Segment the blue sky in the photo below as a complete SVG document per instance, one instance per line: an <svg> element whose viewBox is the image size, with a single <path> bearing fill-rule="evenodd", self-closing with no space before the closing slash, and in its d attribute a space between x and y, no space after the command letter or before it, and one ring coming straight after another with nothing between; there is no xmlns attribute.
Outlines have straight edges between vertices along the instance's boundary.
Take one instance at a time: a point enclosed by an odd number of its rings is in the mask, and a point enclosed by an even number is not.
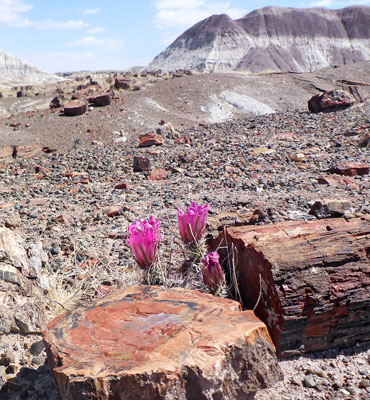
<svg viewBox="0 0 370 400"><path fill-rule="evenodd" d="M293 7L312 7L321 6L331 8L340 8L352 5L370 5L370 0L360 0L356 2L344 0L283 1L207 0L142 0L138 1L128 0L115 1L89 0L78 1L66 0L61 1L31 0L0 0L0 49L12 54L38 67L52 72L63 71L113 69L123 69L135 65L146 65L181 33L195 23L213 14L226 13L233 18L238 18L253 10L270 5Z"/></svg>

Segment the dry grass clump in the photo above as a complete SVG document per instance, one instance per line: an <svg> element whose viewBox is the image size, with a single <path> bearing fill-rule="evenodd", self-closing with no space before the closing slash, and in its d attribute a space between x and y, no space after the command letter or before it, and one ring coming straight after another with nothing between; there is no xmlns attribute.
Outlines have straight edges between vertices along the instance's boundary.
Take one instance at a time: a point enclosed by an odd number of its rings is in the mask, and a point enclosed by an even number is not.
<svg viewBox="0 0 370 400"><path fill-rule="evenodd" d="M137 269L124 266L112 261L102 255L103 249L92 248L87 241L82 238L77 238L73 244L73 250L64 260L63 264L55 268L54 264L55 260L51 260L49 264L49 271L42 276L41 282L42 286L45 291L45 304L49 321L62 312L74 310L76 307L89 305L93 300L104 297L115 289L127 287L138 283L140 279Z"/></svg>

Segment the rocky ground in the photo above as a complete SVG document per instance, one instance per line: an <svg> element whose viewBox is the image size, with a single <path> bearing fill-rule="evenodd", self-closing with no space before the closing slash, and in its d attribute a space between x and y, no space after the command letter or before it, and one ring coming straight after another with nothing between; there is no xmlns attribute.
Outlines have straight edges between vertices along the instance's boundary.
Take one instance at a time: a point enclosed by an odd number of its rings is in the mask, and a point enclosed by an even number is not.
<svg viewBox="0 0 370 400"><path fill-rule="evenodd" d="M122 287L141 282L142 276L137 270L124 239L129 223L154 215L162 220L163 243L160 250L162 263L169 272L168 286L184 283L179 267L183 260L183 250L176 234L177 208L185 209L192 201L210 204L210 232L217 235L218 215L227 212L234 214L231 224L255 211L255 223L265 224L285 220L311 220L317 218L309 213L313 203L320 199L347 200L351 205L343 212L346 219L370 212L370 178L368 174L345 177L333 174L333 169L343 163L369 163L370 103L363 103L348 109L330 113L312 114L307 111L288 111L265 115L240 116L232 121L213 124L184 120L168 112L151 113L152 102L142 110L143 121L142 132L139 123L140 115L132 122L129 101L118 98L106 108L93 108L84 116L69 118L45 110L1 120L2 145L17 145L34 144L51 146L50 152L40 152L32 158L3 158L0 167L0 214L2 223L25 235L29 244L41 240L45 254L45 273L53 276L77 269L81 274L78 280L84 281L87 269L109 272L111 279L99 280L98 290L94 285L95 295L101 296L110 290L111 285ZM286 379L274 387L257 393L256 399L370 399L370 348L368 342L349 349L328 351L280 361ZM4 380L0 398L9 399L57 399L58 395L46 365L39 334L20 337L16 335L0 336L0 378ZM162 137L163 145L139 148L138 134L146 131L149 126ZM134 172L134 157L140 157L151 166L146 170ZM12 122L19 122L22 127L19 131L9 127ZM62 310L49 306L49 317ZM31 127L23 128L30 121ZM195 285L189 280L188 287Z"/></svg>

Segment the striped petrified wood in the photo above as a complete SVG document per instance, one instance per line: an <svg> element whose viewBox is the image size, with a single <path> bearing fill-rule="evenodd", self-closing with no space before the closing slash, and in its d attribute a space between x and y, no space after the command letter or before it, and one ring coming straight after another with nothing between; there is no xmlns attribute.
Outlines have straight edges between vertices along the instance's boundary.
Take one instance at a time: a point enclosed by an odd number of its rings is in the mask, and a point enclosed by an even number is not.
<svg viewBox="0 0 370 400"><path fill-rule="evenodd" d="M357 342L370 340L370 217L347 220L343 219L331 219L308 222L287 222L263 226L248 226L227 228L226 236L222 233L212 245L217 246L221 240L228 245L230 255L232 246L236 254L239 285L245 308L253 308L257 302L261 291L261 297L255 313L266 324L280 356L286 356L303 352L316 351L334 347L342 347L351 345ZM226 257L226 247L223 251Z"/></svg>

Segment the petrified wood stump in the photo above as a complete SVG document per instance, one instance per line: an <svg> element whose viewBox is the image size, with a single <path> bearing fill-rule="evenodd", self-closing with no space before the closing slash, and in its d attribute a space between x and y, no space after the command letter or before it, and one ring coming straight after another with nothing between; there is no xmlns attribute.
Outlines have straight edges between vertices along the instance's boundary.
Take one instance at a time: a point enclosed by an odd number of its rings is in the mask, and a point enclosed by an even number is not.
<svg viewBox="0 0 370 400"><path fill-rule="evenodd" d="M136 286L114 293L90 307L66 313L52 322L44 334L49 362L63 399L112 399L139 400L170 399L182 400L249 399L258 389L276 383L282 376L266 326L250 311L242 312L237 302L182 289L162 290L158 287Z"/></svg>
<svg viewBox="0 0 370 400"><path fill-rule="evenodd" d="M79 116L85 114L87 110L87 107L85 102L80 100L72 100L66 104L64 108L64 114L67 116Z"/></svg>
<svg viewBox="0 0 370 400"><path fill-rule="evenodd" d="M264 226L248 226L227 228L226 237L230 255L230 250L233 244L236 255L240 289L245 308L253 308L256 304L259 296L261 279L262 294L255 314L266 324L280 356L286 356L299 353L352 345L358 341L370 341L370 218L356 218L348 221L344 219L330 219L311 222L287 222ZM225 240L223 232L212 246L216 246L221 240Z"/></svg>

